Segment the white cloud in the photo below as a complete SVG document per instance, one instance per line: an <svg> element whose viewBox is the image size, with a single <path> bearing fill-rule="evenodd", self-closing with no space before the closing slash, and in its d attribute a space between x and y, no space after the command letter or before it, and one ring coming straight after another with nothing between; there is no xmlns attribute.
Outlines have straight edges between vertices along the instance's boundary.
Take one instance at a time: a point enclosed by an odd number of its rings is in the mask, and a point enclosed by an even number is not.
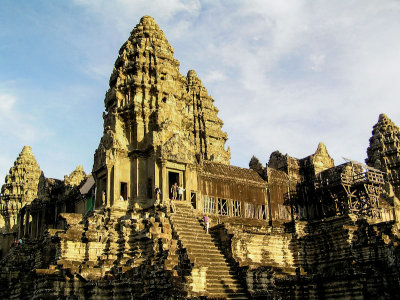
<svg viewBox="0 0 400 300"><path fill-rule="evenodd" d="M0 94L0 113L4 114L5 116L10 114L14 105L16 100L14 99L16 98L11 95L7 94Z"/></svg>
<svg viewBox="0 0 400 300"><path fill-rule="evenodd" d="M43 135L45 133L42 131L30 122L34 120L33 116L21 111L16 108L17 99L14 95L0 90L0 134L3 138L8 137L16 137L20 142L28 144L33 142Z"/></svg>
<svg viewBox="0 0 400 300"><path fill-rule="evenodd" d="M226 79L226 75L222 72L217 70L210 70L204 77L203 79L204 83L208 83L218 81L222 81Z"/></svg>
<svg viewBox="0 0 400 300"><path fill-rule="evenodd" d="M320 71L325 63L325 55L323 54L313 54L309 56L310 64L311 62L310 69L317 72Z"/></svg>

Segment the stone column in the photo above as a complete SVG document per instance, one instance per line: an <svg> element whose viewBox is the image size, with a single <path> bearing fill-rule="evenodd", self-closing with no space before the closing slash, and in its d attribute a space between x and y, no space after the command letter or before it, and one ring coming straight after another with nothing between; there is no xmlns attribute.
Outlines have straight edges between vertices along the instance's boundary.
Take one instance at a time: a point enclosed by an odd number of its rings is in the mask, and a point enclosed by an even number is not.
<svg viewBox="0 0 400 300"><path fill-rule="evenodd" d="M166 161L164 159L161 163L161 167L160 174L161 172L160 179L160 188L162 192L161 198L163 204L169 203L169 196L168 177L166 165Z"/></svg>
<svg viewBox="0 0 400 300"><path fill-rule="evenodd" d="M20 215L19 216L19 223L18 238L22 237L24 232L24 219L25 215L24 211L21 211Z"/></svg>
<svg viewBox="0 0 400 300"><path fill-rule="evenodd" d="M184 191L184 198L186 202L190 203L190 189L191 191L190 178L192 169L188 166L190 165L186 165L186 167L184 173L184 183L183 187L187 190Z"/></svg>
<svg viewBox="0 0 400 300"><path fill-rule="evenodd" d="M38 238L40 234L40 221L39 223L40 219L40 212L39 210L36 214L36 224L35 237Z"/></svg>
<svg viewBox="0 0 400 300"><path fill-rule="evenodd" d="M24 236L27 236L29 233L29 212L30 211L26 210L25 221Z"/></svg>
<svg viewBox="0 0 400 300"><path fill-rule="evenodd" d="M117 162L113 165L111 174L112 178L111 177L112 192L110 197L110 201L109 205L110 207L115 205L118 200L119 202L120 194L120 182L117 169L118 170L117 166L118 162Z"/></svg>
<svg viewBox="0 0 400 300"><path fill-rule="evenodd" d="M106 207L108 207L110 206L111 188L111 181L112 181L110 177L111 177L111 168L107 167L107 180L106 197L105 202L102 204Z"/></svg>

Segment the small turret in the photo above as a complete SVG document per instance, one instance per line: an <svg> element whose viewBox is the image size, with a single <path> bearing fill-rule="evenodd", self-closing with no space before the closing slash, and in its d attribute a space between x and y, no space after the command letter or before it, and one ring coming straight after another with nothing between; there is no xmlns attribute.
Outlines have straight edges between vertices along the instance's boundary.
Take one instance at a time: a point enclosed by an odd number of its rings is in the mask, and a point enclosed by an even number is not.
<svg viewBox="0 0 400 300"><path fill-rule="evenodd" d="M17 223L17 216L20 209L24 206L31 203L37 197L38 191L39 179L42 173L30 146L24 146L21 152L11 168L5 179L5 184L1 187L0 209L0 213L3 217L4 223L2 228L0 228L3 232L9 232L14 230Z"/></svg>
<svg viewBox="0 0 400 300"><path fill-rule="evenodd" d="M400 197L400 135L399 128L387 115L383 113L379 115L378 122L373 126L372 135L369 141L369 146L367 150L367 155L366 164L370 166L378 169L386 173L387 180L393 185L396 196Z"/></svg>

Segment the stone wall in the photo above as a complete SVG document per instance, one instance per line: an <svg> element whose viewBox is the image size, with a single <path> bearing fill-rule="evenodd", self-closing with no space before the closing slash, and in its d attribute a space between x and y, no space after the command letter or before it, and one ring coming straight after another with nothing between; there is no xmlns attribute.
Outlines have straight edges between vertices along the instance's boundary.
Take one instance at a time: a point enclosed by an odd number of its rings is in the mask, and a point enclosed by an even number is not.
<svg viewBox="0 0 400 300"><path fill-rule="evenodd" d="M188 292L184 277L190 274L191 265L187 263L187 256L184 249L180 249L177 241L174 237L169 220L163 211L157 211L153 208L144 212L127 215L115 210L106 210L101 213L95 212L82 220L82 215L65 213L61 215L66 221L66 230L52 229L40 240L25 240L21 246L15 246L1 262L0 276L2 283L0 290L0 298L16 297L21 298L34 298L38 299L46 297L63 298L70 295L81 298L92 296L98 299L112 296L119 298L149 298L164 299L173 295L183 295ZM12 278L18 278L17 282Z"/></svg>
<svg viewBox="0 0 400 300"><path fill-rule="evenodd" d="M390 299L400 290L399 256L400 252L397 231L397 225L393 221L377 223L373 220L363 219L351 215L312 222L296 221L294 225L290 223L276 223L271 226L248 225L244 224L219 225L214 228L214 235L219 242L220 248L231 262L242 277L247 288L253 298L272 299L280 298L311 299L335 299L340 298L363 299Z"/></svg>

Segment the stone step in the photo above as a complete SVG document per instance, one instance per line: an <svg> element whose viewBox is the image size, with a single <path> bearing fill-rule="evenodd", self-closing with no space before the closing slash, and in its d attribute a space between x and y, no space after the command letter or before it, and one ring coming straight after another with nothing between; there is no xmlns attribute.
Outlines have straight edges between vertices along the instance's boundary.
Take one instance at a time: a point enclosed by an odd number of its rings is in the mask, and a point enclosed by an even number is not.
<svg viewBox="0 0 400 300"><path fill-rule="evenodd" d="M202 223L200 221L191 217L174 216L172 216L171 219L172 220L175 222L189 224L187 223L199 225Z"/></svg>
<svg viewBox="0 0 400 300"><path fill-rule="evenodd" d="M218 260L222 261L225 263L226 263L225 258L218 250L211 248L210 251L204 251L205 247L201 248L200 247L194 248L189 246L191 245L186 245L186 249L185 247L187 253L193 256L200 257L205 257L205 258L209 257L209 259Z"/></svg>
<svg viewBox="0 0 400 300"><path fill-rule="evenodd" d="M181 223L173 221L173 227L176 228L177 228L190 232L206 233L206 232L203 226L199 224L189 223L191 224Z"/></svg>
<svg viewBox="0 0 400 300"><path fill-rule="evenodd" d="M192 225L186 225L176 224L176 222L173 226L174 229L176 229L176 231L180 231L181 233L185 233L192 236L194 235L203 236L207 236L211 238L212 238L210 234L207 234L205 230L202 226L198 225L190 224Z"/></svg>
<svg viewBox="0 0 400 300"><path fill-rule="evenodd" d="M229 284L229 286L232 290L236 292L237 291L243 291L240 286L239 282L233 279L232 280L216 278L211 278L207 277L207 289L215 289L223 287Z"/></svg>
<svg viewBox="0 0 400 300"><path fill-rule="evenodd" d="M190 247L193 247L197 249L205 249L205 248L210 250L213 249L219 253L221 253L217 247L210 242L206 242L201 240L195 240L191 241L189 238L185 237L181 238L181 240L184 248L188 248L184 246L186 245L190 245Z"/></svg>
<svg viewBox="0 0 400 300"><path fill-rule="evenodd" d="M231 269L223 254L220 251L211 235L206 233L197 215L195 215L191 206L182 204L176 204L177 209L175 213L169 215L173 229L177 234L182 245L182 247L186 249L189 260L193 263L195 267L208 267L207 272L207 294L210 298L233 299L247 299L247 296L234 276L237 275Z"/></svg>
<svg viewBox="0 0 400 300"><path fill-rule="evenodd" d="M215 269L208 269L207 271L207 275L221 276L227 278L233 278L234 280L234 277L231 277L237 275L232 271L227 269L223 270Z"/></svg>
<svg viewBox="0 0 400 300"><path fill-rule="evenodd" d="M199 240L205 242L207 242L214 245L215 246L214 242L212 239L212 237L203 233L191 233L187 232L177 229L178 236L182 237L183 238L187 238L195 241Z"/></svg>
<svg viewBox="0 0 400 300"><path fill-rule="evenodd" d="M207 274L207 279L221 281L221 280L225 282L225 281L230 282L238 282L237 279L236 279L232 277L226 277L220 274L216 274L210 273L211 274Z"/></svg>
<svg viewBox="0 0 400 300"><path fill-rule="evenodd" d="M230 268L226 266L226 263L211 261L204 260L192 257L189 256L189 258L196 266L200 267L204 267L213 268L209 270L213 272L224 272L224 274L229 274L227 273L231 272Z"/></svg>
<svg viewBox="0 0 400 300"><path fill-rule="evenodd" d="M206 233L205 229L202 225L194 223L186 223L173 221L173 227L181 228L190 232L199 232Z"/></svg>
<svg viewBox="0 0 400 300"><path fill-rule="evenodd" d="M247 295L244 293L235 293L231 294L219 293L210 293L209 297L215 299L249 299Z"/></svg>
<svg viewBox="0 0 400 300"><path fill-rule="evenodd" d="M176 217L172 217L171 219L174 223L181 224L192 224L197 226L203 224L203 223L195 219L190 218Z"/></svg>
<svg viewBox="0 0 400 300"><path fill-rule="evenodd" d="M181 214L185 214L196 215L191 210L184 207L177 206L176 208L176 212L174 213Z"/></svg>
<svg viewBox="0 0 400 300"><path fill-rule="evenodd" d="M188 211L187 211L178 210L170 215L173 217L178 217L176 218L183 217L184 217L188 219L198 220L199 216L197 216L192 213Z"/></svg>
<svg viewBox="0 0 400 300"><path fill-rule="evenodd" d="M217 298L217 295L221 295L223 298L224 300L226 297L230 297L234 296L238 297L239 296L244 297L244 299L247 299L247 296L243 290L237 291L237 292L229 287L220 287L218 288L207 288L207 292L211 297L216 298Z"/></svg>
<svg viewBox="0 0 400 300"><path fill-rule="evenodd" d="M178 230L184 231L191 234L202 234L207 235L206 231L205 230L202 226L194 224L184 224L174 223L173 227L177 229Z"/></svg>
<svg viewBox="0 0 400 300"><path fill-rule="evenodd" d="M183 240L182 241L182 248L186 249L186 252L189 253L196 255L200 255L203 253L211 253L216 255L214 256L221 255L221 257L224 257L219 250L209 245L205 245L201 243L195 244L194 243L190 244L189 244Z"/></svg>
<svg viewBox="0 0 400 300"><path fill-rule="evenodd" d="M208 295L211 299L215 299L221 297L221 299L228 299L228 297L233 297L231 296L240 297L245 297L241 299L247 299L247 296L245 291L241 289L233 288L230 286L222 286L218 287L213 287L211 288L207 287L206 290L208 294Z"/></svg>
<svg viewBox="0 0 400 300"><path fill-rule="evenodd" d="M197 249L189 248L191 249L186 249L188 254L203 256L201 255L206 255L215 258L223 258L225 262L225 258L218 250L214 249L212 250L214 251L208 251L206 252L205 253L204 248L195 248Z"/></svg>
<svg viewBox="0 0 400 300"><path fill-rule="evenodd" d="M196 228L197 229L190 228L186 228L182 226L176 225L174 225L174 229L179 233L182 235L184 235L192 238L193 237L201 237L206 238L211 241L213 241L213 237L209 234L205 233L207 232L201 228L200 229Z"/></svg>
<svg viewBox="0 0 400 300"><path fill-rule="evenodd" d="M196 251L198 252L195 252L189 248L186 248L186 251L189 257L190 256L192 258L196 258L197 260L201 260L207 262L220 262L226 264L228 263L225 258L225 257L220 254L216 253L213 253L213 255L207 255L207 251L203 251L203 253Z"/></svg>
<svg viewBox="0 0 400 300"><path fill-rule="evenodd" d="M219 283L210 284L208 283L206 287L206 291L209 293L232 293L230 294L237 293L245 293L243 289L237 285L237 287L235 284L231 285L228 285L223 283L217 282Z"/></svg>

